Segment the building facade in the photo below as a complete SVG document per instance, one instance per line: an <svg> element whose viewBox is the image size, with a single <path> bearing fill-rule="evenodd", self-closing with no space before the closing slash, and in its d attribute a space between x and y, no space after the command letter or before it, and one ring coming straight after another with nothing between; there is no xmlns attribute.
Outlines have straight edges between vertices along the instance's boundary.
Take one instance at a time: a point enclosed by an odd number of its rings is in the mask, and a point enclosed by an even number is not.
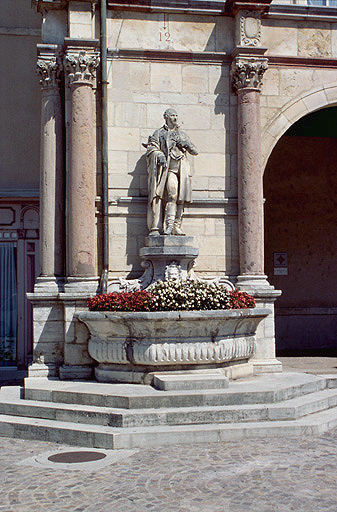
<svg viewBox="0 0 337 512"><path fill-rule="evenodd" d="M88 334L84 326L74 319L74 312L85 309L87 298L98 291L108 274L108 289L115 289L123 279L137 279L143 273L139 252L147 235L147 168L143 143L163 123L163 112L170 107L176 108L182 125L198 148L198 156L190 160L193 172L193 199L184 211L184 231L194 236L199 252L194 273L201 277L223 277L256 296L257 302L270 308L271 314L259 329L254 366L255 373L282 371L275 355L275 342L279 351L334 350L336 314L334 282L335 223L334 208L336 193L334 107L337 101L337 8L314 1L316 5L242 1L107 1L106 23L107 37L102 39L101 3L93 1L37 0L26 18L29 1L22 0L22 17L10 21L11 9L8 1L8 22L1 35L8 43L8 59L18 43L23 45L20 72L25 74L23 80L9 79L0 100L7 106L3 140L7 140L1 196L5 224L0 225L10 240L1 246L15 260L25 266L40 237L40 271L32 294L31 284L16 290L23 302L26 291L34 311L34 355L23 355L22 366L30 364L30 375L58 376L62 378L91 377L93 363L87 351ZM107 80L100 73L106 52ZM36 231L38 196L40 212L40 230ZM6 295L19 286L13 278ZM13 275L22 282L18 262ZM24 256L19 256L20 242L26 244ZM30 103L17 110L18 100ZM27 338L27 333L17 341L18 348Z"/></svg>
<svg viewBox="0 0 337 512"><path fill-rule="evenodd" d="M16 2L4 1L1 6L0 42L5 73L0 88L0 148L1 153L0 176L0 380L5 381L19 375L23 377L26 366L32 362L33 354L32 323L32 307L25 294L33 291L35 279L39 274L39 156L40 134L40 98L39 85L34 68L31 64L36 58L36 46L41 40L41 15L32 9L29 2L20 0Z"/></svg>

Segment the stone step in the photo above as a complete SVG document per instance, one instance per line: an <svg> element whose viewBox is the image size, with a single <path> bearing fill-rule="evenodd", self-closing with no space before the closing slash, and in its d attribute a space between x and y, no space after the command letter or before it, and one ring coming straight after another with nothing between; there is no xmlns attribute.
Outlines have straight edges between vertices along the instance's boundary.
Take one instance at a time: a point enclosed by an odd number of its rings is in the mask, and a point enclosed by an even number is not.
<svg viewBox="0 0 337 512"><path fill-rule="evenodd" d="M164 373L158 374L154 374L153 379L153 386L155 389L167 391L186 390L224 389L229 387L229 380L219 368L212 371L202 372L195 371L194 374L187 373L171 374Z"/></svg>
<svg viewBox="0 0 337 512"><path fill-rule="evenodd" d="M321 376L324 377L326 381L326 384L328 388L337 388L337 374L325 374Z"/></svg>
<svg viewBox="0 0 337 512"><path fill-rule="evenodd" d="M337 407L323 411L292 421L281 421L247 422L235 424L186 425L172 426L140 427L119 428L96 425L87 425L83 424L5 415L0 415L0 435L8 437L56 442L77 446L114 449L139 448L175 444L210 442L223 442L258 437L267 437L298 436L320 434L337 426Z"/></svg>
<svg viewBox="0 0 337 512"><path fill-rule="evenodd" d="M51 402L42 402L20 399L16 397L2 397L0 404L0 414L78 423L119 427L132 427L162 425L176 425L222 423L233 423L255 421L276 421L291 420L326 409L337 406L337 389L327 389L318 392L273 404L251 404L227 406L208 406L150 409L121 409L73 404L59 404Z"/></svg>
<svg viewBox="0 0 337 512"><path fill-rule="evenodd" d="M319 391L326 387L326 381L324 377L304 374L291 373L272 376L255 378L242 381L233 381L228 388L207 390L176 390L164 391L155 389L150 386L131 384L108 384L93 382L76 382L54 381L41 378L31 378L25 380L24 398L29 400L68 404L90 405L101 407L128 409L148 409L203 406L208 407L215 406L274 403Z"/></svg>

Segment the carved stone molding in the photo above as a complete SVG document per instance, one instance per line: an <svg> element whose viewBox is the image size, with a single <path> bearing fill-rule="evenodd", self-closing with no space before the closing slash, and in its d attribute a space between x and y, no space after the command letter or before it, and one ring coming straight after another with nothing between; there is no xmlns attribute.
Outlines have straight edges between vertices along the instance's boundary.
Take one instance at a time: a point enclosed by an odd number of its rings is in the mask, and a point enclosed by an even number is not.
<svg viewBox="0 0 337 512"><path fill-rule="evenodd" d="M244 46L250 46L255 47L261 45L261 12L256 11L241 10L243 11L239 11L238 17L239 27L239 40L238 44Z"/></svg>
<svg viewBox="0 0 337 512"><path fill-rule="evenodd" d="M88 81L92 83L96 76L96 70L99 64L99 57L97 53L87 52L82 50L77 53L69 53L65 55L64 60L64 68L67 79L69 84L70 84L76 81Z"/></svg>
<svg viewBox="0 0 337 512"><path fill-rule="evenodd" d="M240 89L247 88L254 88L260 91L262 86L262 79L264 74L268 67L268 60L265 58L243 57L236 57L233 62L231 68L233 87L237 93Z"/></svg>
<svg viewBox="0 0 337 512"><path fill-rule="evenodd" d="M58 87L59 77L60 79L61 68L59 59L55 56L48 57L39 57L37 61L37 72L40 77L40 82L43 88L53 88Z"/></svg>

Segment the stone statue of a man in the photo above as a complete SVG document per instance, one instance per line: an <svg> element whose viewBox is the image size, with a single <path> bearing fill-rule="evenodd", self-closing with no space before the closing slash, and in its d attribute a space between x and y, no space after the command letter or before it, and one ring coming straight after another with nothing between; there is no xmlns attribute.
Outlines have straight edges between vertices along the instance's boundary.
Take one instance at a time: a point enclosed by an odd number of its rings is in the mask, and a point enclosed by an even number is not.
<svg viewBox="0 0 337 512"><path fill-rule="evenodd" d="M179 130L177 111L171 108L164 112L165 124L149 137L148 143L143 145L147 148L148 190L148 209L147 220L150 235L159 235L162 227L162 211L164 212L163 235L184 235L181 226L184 204L191 201L191 174L186 152L194 155L198 154L197 149L185 133Z"/></svg>

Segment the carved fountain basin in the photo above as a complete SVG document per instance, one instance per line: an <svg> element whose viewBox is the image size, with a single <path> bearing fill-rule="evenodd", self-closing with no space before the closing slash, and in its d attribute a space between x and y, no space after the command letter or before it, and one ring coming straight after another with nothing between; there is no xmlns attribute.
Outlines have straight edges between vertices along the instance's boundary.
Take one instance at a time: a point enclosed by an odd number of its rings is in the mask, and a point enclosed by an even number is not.
<svg viewBox="0 0 337 512"><path fill-rule="evenodd" d="M267 309L256 308L252 309L204 311L158 312L80 312L76 314L77 319L86 325L90 333L88 351L90 355L98 364L95 369L96 380L103 382L129 382L151 384L153 372L163 372L223 367L235 362L248 362L255 352L255 337L258 324L271 312Z"/></svg>

